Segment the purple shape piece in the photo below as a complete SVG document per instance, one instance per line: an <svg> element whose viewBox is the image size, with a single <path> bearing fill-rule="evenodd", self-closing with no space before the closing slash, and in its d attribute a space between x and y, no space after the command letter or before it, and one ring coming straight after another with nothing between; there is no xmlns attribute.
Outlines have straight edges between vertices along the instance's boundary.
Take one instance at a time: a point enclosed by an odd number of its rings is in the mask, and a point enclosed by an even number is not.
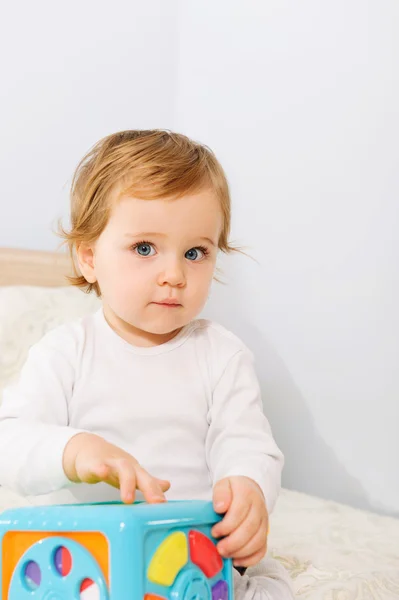
<svg viewBox="0 0 399 600"><path fill-rule="evenodd" d="M25 581L28 586L31 590L35 589L39 587L41 582L41 573L39 565L35 561L31 561L27 563L25 568L24 575Z"/></svg>
<svg viewBox="0 0 399 600"><path fill-rule="evenodd" d="M62 570L63 565L62 558L63 558L62 554L63 548L59 547L56 551L54 558L55 567L58 574L61 575L63 574L63 568Z"/></svg>
<svg viewBox="0 0 399 600"><path fill-rule="evenodd" d="M222 580L220 580L213 586L212 591L212 600L228 600L228 585L226 581Z"/></svg>

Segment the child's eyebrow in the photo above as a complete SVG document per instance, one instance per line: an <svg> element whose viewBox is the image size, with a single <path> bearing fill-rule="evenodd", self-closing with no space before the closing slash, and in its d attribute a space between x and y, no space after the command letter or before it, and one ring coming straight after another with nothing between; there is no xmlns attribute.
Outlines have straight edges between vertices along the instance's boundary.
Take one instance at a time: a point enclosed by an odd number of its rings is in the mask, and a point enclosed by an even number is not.
<svg viewBox="0 0 399 600"><path fill-rule="evenodd" d="M166 234L157 232L141 232L137 233L125 233L124 236L126 238L154 237L158 236L159 237L166 237Z"/></svg>
<svg viewBox="0 0 399 600"><path fill-rule="evenodd" d="M167 237L167 235L163 233L159 232L141 232L139 233L126 233L124 234L124 238L139 238L143 239L153 237ZM196 239L205 241L211 245L215 247L216 243L211 239L207 237L201 236L197 237L199 238L194 238Z"/></svg>

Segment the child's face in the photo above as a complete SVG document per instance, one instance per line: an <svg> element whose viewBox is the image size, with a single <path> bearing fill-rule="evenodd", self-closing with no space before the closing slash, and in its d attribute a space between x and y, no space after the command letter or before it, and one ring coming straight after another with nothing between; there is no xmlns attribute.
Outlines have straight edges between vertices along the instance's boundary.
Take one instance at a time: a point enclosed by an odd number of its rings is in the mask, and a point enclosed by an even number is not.
<svg viewBox="0 0 399 600"><path fill-rule="evenodd" d="M142 200L126 196L118 201L113 208L107 225L92 249L92 276L99 284L104 305L104 311L108 321L131 341L144 345L162 343L171 337L171 333L184 326L199 314L207 299L215 268L219 237L223 226L223 218L218 199L212 191L205 190L174 200ZM174 302L173 306L165 301Z"/></svg>

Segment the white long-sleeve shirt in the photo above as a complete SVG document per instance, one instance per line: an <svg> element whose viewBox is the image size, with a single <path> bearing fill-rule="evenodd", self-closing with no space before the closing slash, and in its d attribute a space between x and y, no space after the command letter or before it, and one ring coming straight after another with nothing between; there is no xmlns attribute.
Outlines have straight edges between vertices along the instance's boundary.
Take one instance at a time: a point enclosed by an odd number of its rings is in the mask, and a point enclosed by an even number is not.
<svg viewBox="0 0 399 600"><path fill-rule="evenodd" d="M62 459L66 444L79 431L93 432L130 453L154 476L172 481L167 499L211 499L213 485L222 478L235 475L248 476L257 482L263 491L269 512L273 509L280 486L283 457L272 436L269 424L263 413L259 387L250 352L238 338L219 325L207 320L195 320L182 329L176 337L164 344L152 347L133 347L113 331L101 311L52 330L31 349L18 382L5 390L0 413L0 484L28 496L40 496L40 503L105 501L119 498L119 491L105 484L72 484L63 472Z"/></svg>

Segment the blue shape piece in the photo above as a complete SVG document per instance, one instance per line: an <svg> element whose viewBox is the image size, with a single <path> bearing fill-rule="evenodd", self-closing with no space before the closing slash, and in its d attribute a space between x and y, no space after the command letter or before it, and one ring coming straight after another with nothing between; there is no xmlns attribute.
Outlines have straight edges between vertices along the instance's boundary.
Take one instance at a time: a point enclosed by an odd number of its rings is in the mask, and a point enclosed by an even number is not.
<svg viewBox="0 0 399 600"><path fill-rule="evenodd" d="M212 591L212 600L228 600L229 598L228 589L228 585L226 581L222 580L220 580L213 586Z"/></svg>
<svg viewBox="0 0 399 600"><path fill-rule="evenodd" d="M45 599L52 600L70 600L77 597L76 594L82 581L87 578L92 579L98 586L100 591L99 600L109 600L108 591L100 568L95 560L89 552L79 544L69 539L60 537L50 537L42 540L31 546L22 557L13 574L10 585L9 600L41 600ZM72 570L68 576L62 577L57 571L54 564L54 552L61 546L65 547L71 554L74 560ZM36 584L33 589L27 581L29 569L33 569L30 565L36 565L31 575L32 581ZM42 578L37 578L40 571Z"/></svg>
<svg viewBox="0 0 399 600"><path fill-rule="evenodd" d="M211 593L211 589L207 579L202 572L196 566L183 571L178 577L173 588L171 595L171 600L212 600Z"/></svg>

